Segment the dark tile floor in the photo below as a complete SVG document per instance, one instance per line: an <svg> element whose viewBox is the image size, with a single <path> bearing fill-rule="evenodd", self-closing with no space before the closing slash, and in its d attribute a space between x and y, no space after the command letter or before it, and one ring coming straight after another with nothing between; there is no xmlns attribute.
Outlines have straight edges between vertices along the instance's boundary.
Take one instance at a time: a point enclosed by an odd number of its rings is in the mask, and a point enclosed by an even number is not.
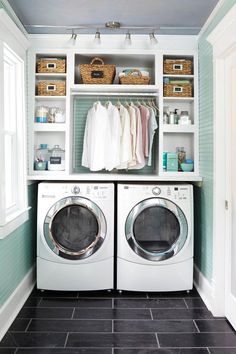
<svg viewBox="0 0 236 354"><path fill-rule="evenodd" d="M35 289L29 298L0 344L0 354L210 354L236 354L236 334L224 318L213 318L196 291L169 293L142 293L122 292L124 293L102 291L98 292L59 292L49 291L41 292Z"/></svg>

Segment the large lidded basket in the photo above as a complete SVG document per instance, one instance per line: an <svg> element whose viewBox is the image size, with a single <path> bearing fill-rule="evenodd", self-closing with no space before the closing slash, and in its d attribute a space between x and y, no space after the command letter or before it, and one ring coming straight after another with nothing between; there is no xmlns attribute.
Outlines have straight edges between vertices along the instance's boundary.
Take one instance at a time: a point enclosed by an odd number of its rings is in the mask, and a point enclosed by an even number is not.
<svg viewBox="0 0 236 354"><path fill-rule="evenodd" d="M115 65L109 65L107 64L105 65L103 60L99 57L95 57L90 63L91 64L81 64L79 65L81 78L84 85L85 84L112 84L115 77L116 72L116 68Z"/></svg>

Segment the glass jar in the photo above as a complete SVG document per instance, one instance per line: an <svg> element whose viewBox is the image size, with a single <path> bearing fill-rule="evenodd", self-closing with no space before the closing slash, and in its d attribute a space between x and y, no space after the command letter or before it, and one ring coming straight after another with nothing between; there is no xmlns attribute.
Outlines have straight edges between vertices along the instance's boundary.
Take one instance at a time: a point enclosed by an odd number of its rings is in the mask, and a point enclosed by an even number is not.
<svg viewBox="0 0 236 354"><path fill-rule="evenodd" d="M177 146L176 151L178 155L178 171L182 171L181 166L181 164L185 162L186 156L186 151L185 153L184 147L178 147Z"/></svg>
<svg viewBox="0 0 236 354"><path fill-rule="evenodd" d="M65 170L65 150L62 149L58 146L60 145L54 145L53 149L51 149L50 148L49 153L48 170L52 170L56 171Z"/></svg>
<svg viewBox="0 0 236 354"><path fill-rule="evenodd" d="M48 119L48 107L44 106L40 106L36 107L35 117L36 123L47 123Z"/></svg>
<svg viewBox="0 0 236 354"><path fill-rule="evenodd" d="M48 123L55 123L55 115L57 111L57 107L51 107L49 108L48 119Z"/></svg>
<svg viewBox="0 0 236 354"><path fill-rule="evenodd" d="M48 159L49 159L48 146L47 144L41 144L40 143L39 148L36 149L35 154L34 169L37 170L45 170L47 169Z"/></svg>

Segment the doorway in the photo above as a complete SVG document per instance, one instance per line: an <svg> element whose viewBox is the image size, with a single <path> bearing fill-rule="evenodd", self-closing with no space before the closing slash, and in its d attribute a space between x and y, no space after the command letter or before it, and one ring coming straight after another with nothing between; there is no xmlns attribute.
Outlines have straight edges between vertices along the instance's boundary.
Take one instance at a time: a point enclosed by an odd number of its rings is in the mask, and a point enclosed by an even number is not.
<svg viewBox="0 0 236 354"><path fill-rule="evenodd" d="M236 5L235 4L207 38L213 47L214 93L214 190L213 213L213 261L212 298L212 311L215 316L226 316L236 330L236 220L236 169L235 165L236 149L236 124L235 120L236 110L236 104L235 102L236 92Z"/></svg>

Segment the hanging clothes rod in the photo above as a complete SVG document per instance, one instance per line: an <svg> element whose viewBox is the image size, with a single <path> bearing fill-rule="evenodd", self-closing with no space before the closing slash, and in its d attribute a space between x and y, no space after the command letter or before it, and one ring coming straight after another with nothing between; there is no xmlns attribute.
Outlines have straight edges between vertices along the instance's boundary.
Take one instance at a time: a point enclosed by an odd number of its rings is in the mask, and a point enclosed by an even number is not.
<svg viewBox="0 0 236 354"><path fill-rule="evenodd" d="M95 97L102 96L121 96L128 97L126 96L135 97L157 97L157 94L155 93L144 93L122 92L72 92L70 93L74 96L97 96Z"/></svg>

